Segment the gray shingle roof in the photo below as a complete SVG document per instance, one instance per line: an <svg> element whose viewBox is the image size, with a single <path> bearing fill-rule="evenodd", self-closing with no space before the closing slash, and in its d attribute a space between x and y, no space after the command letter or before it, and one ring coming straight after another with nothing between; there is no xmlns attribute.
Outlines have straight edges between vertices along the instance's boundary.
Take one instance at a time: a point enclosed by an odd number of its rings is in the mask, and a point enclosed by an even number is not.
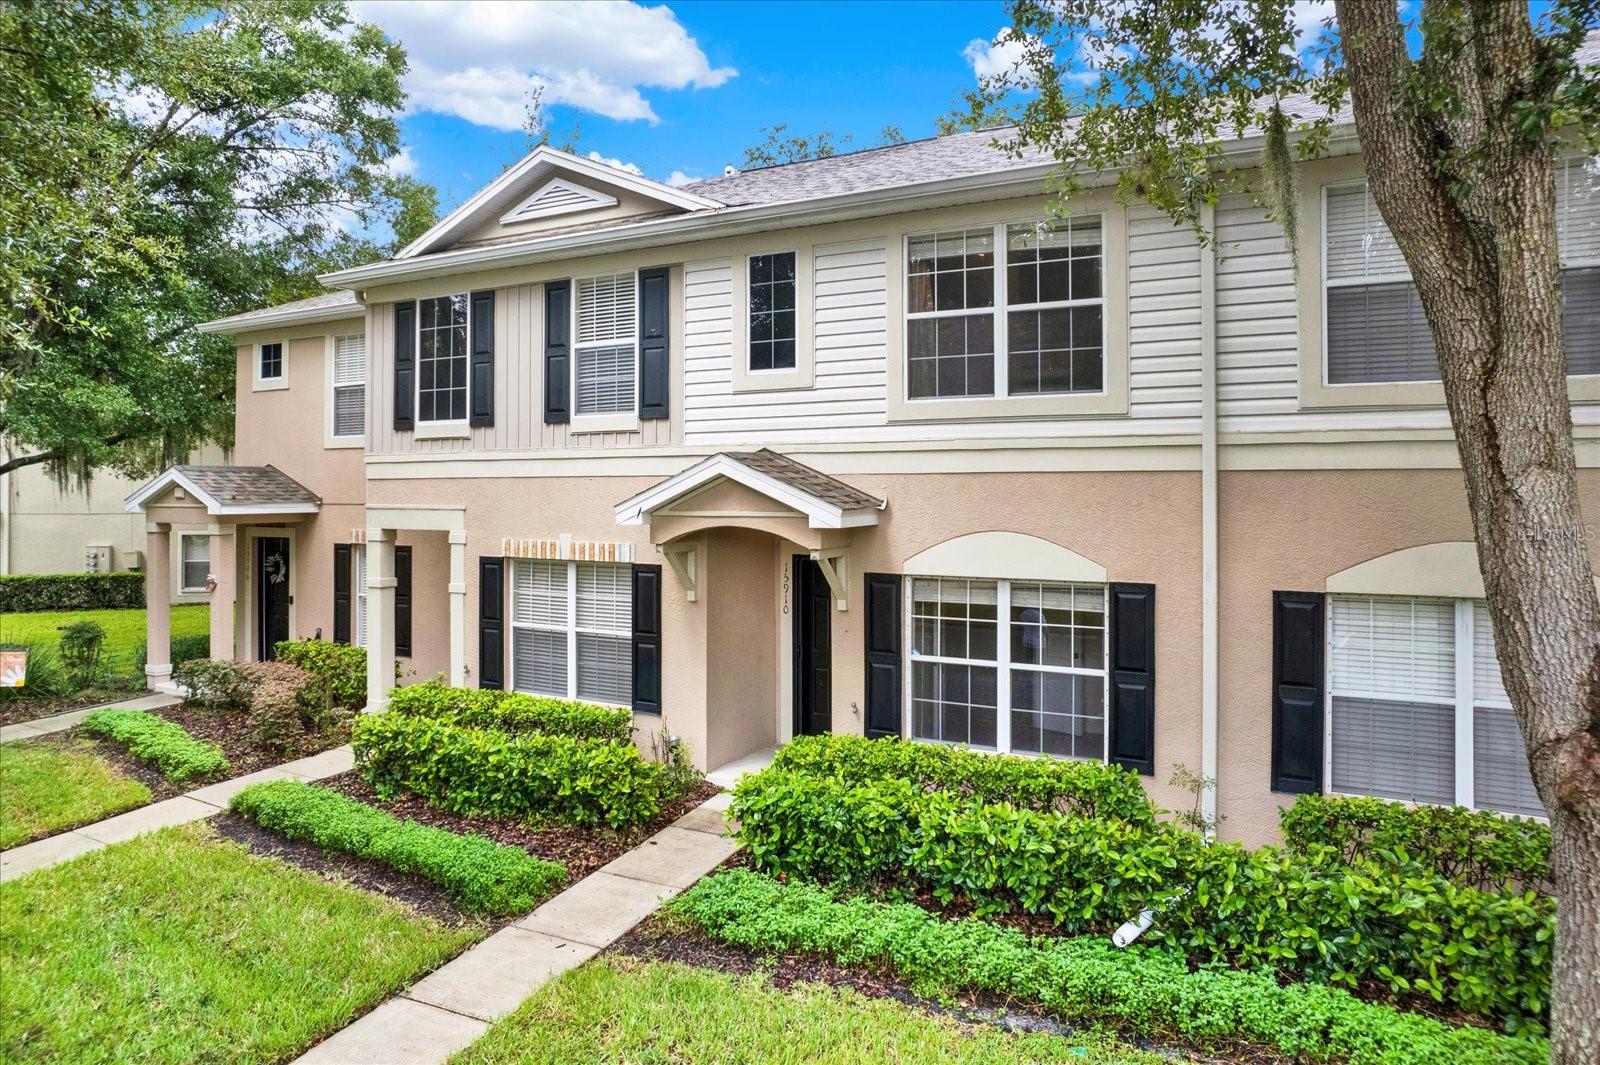
<svg viewBox="0 0 1600 1065"><path fill-rule="evenodd" d="M870 509L883 509L885 502L848 484L774 451L764 448L754 452L725 452L729 457L754 470L844 510Z"/></svg>
<svg viewBox="0 0 1600 1065"><path fill-rule="evenodd" d="M320 505L320 497L273 466L228 466L182 465L173 468L197 487L225 506L236 507L269 505Z"/></svg>
<svg viewBox="0 0 1600 1065"><path fill-rule="evenodd" d="M258 327L263 328L289 320L304 321L333 320L340 317L356 316L365 313L354 291L341 289L329 291L309 298L236 315L206 323L202 327L202 331L212 333L242 333Z"/></svg>

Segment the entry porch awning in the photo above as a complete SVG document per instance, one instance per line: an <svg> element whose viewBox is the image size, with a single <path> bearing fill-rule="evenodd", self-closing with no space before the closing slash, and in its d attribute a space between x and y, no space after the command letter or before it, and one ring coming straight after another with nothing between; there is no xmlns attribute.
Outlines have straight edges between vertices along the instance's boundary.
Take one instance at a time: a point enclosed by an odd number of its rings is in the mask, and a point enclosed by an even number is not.
<svg viewBox="0 0 1600 1065"><path fill-rule="evenodd" d="M320 510L320 499L315 493L273 466L174 465L125 498L125 511L132 513L141 513L173 501L180 492L202 507L208 515L222 517L264 517L315 514Z"/></svg>
<svg viewBox="0 0 1600 1065"><path fill-rule="evenodd" d="M653 514L719 482L726 481L741 485L804 517L811 529L847 529L877 525L886 501L765 447L753 452L718 452L616 505L616 519L619 525L649 525Z"/></svg>

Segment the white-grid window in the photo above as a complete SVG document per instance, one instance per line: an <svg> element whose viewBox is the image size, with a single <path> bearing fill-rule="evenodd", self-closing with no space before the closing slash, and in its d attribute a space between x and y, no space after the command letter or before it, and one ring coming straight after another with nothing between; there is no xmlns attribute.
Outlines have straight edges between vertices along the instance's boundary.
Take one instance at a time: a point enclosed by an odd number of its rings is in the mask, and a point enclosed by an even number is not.
<svg viewBox="0 0 1600 1065"><path fill-rule="evenodd" d="M210 574L209 565L209 536L204 534L181 534L180 539L181 573L180 578L180 591L184 593L202 593L207 591L207 582Z"/></svg>
<svg viewBox="0 0 1600 1065"><path fill-rule="evenodd" d="M1533 788L1523 744L1501 682L1487 605L1467 600L1333 596L1329 606L1329 788L1334 792L1372 795L1411 802L1460 805L1535 816L1544 814Z"/></svg>
<svg viewBox="0 0 1600 1065"><path fill-rule="evenodd" d="M417 359L417 421L463 421L467 419L468 325L468 294L460 294L419 300Z"/></svg>
<svg viewBox="0 0 1600 1065"><path fill-rule="evenodd" d="M1092 213L1053 227L1042 222L995 225L909 236L906 242L906 344L907 394L910 399L1054 394L1099 393L1104 388L1104 260L1102 216Z"/></svg>
<svg viewBox="0 0 1600 1065"><path fill-rule="evenodd" d="M275 380L284 377L284 371L283 345L277 342L260 344L258 351L258 377L262 380Z"/></svg>
<svg viewBox="0 0 1600 1065"><path fill-rule="evenodd" d="M1106 740L1107 656L1105 586L1045 582L917 577L908 582L911 680L908 691L910 735L917 739L964 744L991 750L1104 760Z"/></svg>
<svg viewBox="0 0 1600 1065"><path fill-rule="evenodd" d="M1432 336L1402 253L1384 223L1365 180L1325 187L1323 195L1325 374L1328 385L1440 380ZM1583 158L1571 158L1561 162L1557 178L1557 231L1564 313L1564 337L1569 375L1600 375L1600 178Z"/></svg>
<svg viewBox="0 0 1600 1065"><path fill-rule="evenodd" d="M630 566L577 562L514 560L511 574L512 688L528 692L623 706L631 704L632 611Z"/></svg>
<svg viewBox="0 0 1600 1065"><path fill-rule="evenodd" d="M361 544L352 545L352 556L355 622L353 628L353 644L364 648L367 644L367 607L368 597L365 546Z"/></svg>
<svg viewBox="0 0 1600 1065"><path fill-rule="evenodd" d="M633 271L578 279L575 283L575 390L577 415L632 413L636 409L635 382L638 357L637 276Z"/></svg>
<svg viewBox="0 0 1600 1065"><path fill-rule="evenodd" d="M333 418L332 432L335 437L356 437L364 434L366 361L364 335L337 336L334 341L334 360L332 390Z"/></svg>

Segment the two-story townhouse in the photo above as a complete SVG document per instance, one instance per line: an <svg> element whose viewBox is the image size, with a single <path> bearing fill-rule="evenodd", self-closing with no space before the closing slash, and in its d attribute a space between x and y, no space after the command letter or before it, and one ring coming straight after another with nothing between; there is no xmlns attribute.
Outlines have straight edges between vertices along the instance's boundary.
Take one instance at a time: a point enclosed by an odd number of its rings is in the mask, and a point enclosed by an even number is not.
<svg viewBox="0 0 1600 1065"><path fill-rule="evenodd" d="M1227 835L1264 840L1294 792L1325 790L1539 813L1495 661L1453 438L1416 292L1367 192L1354 131L1345 126L1327 158L1302 165L1298 267L1280 231L1243 195L1208 211L1209 244L1147 206L1123 207L1093 178L1064 221L1048 222L1045 159L1005 155L986 131L739 173L675 188L544 147L534 151L391 260L328 275L329 295L209 324L239 345L238 467L176 467L128 499L150 522L152 579L160 579L162 528L203 515L225 572L213 604L213 654L258 658L288 634L356 641L369 647L369 705L383 706L398 662L413 674L632 706L641 737L665 728L708 770L743 763L802 733L832 730L1118 762L1141 771L1158 802L1184 801L1166 781L1176 763L1218 778L1213 804ZM1576 158L1561 171L1560 218L1574 419L1586 506L1600 504L1600 181Z"/></svg>

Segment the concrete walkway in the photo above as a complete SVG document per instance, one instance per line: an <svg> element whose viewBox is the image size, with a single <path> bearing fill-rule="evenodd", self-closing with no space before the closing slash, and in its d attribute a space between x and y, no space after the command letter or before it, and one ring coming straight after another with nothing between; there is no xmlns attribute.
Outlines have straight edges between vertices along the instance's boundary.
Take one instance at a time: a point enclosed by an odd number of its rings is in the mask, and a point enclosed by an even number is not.
<svg viewBox="0 0 1600 1065"><path fill-rule="evenodd" d="M78 724L85 718L98 710L110 708L140 710L145 710L174 705L182 701L175 696L164 694L150 694L119 702L100 704L26 722L0 726L0 743L28 739L66 730Z"/></svg>
<svg viewBox="0 0 1600 1065"><path fill-rule="evenodd" d="M434 1065L478 1039L494 1021L513 1011L526 997L548 981L594 956L671 898L713 869L737 849L736 841L723 835L728 826L724 814L732 797L725 792L710 799L668 827L458 957L310 1050L296 1061L308 1065Z"/></svg>
<svg viewBox="0 0 1600 1065"><path fill-rule="evenodd" d="M294 779L309 782L337 775L353 768L353 750L348 744L329 751L203 787L116 816L0 853L0 883L147 832L203 819L221 812L235 793L252 784L275 779Z"/></svg>

